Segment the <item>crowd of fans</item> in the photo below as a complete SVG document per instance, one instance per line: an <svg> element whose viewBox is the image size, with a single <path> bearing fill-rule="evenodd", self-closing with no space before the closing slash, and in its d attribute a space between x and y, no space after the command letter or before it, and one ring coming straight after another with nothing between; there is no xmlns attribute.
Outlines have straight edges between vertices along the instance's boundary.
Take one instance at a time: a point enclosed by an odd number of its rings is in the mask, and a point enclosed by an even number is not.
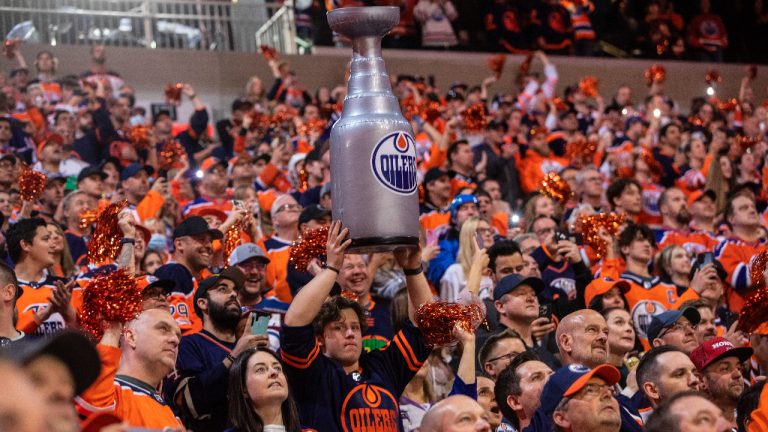
<svg viewBox="0 0 768 432"><path fill-rule="evenodd" d="M0 380L0 430L27 431L125 430L262 431L583 431L768 430L768 394L763 390L768 363L768 323L746 334L736 322L746 298L765 287L765 274L754 274L768 247L766 106L748 74L733 105L697 97L687 113L664 94L663 80L652 81L646 96L619 86L610 102L572 86L556 96L557 66L539 51L531 68L520 72L518 93L493 95L493 75L478 85L432 83L406 74L392 78L392 88L413 128L420 172L421 247L364 255L348 253L349 233L333 216L328 131L341 113L346 88L304 90L287 63L269 59L274 81L268 89L261 77L251 77L228 117L211 126L207 106L190 83L171 86L168 101L194 105L188 124L174 124L169 110L147 114L129 83L107 67L104 46L93 46L91 67L79 76L59 77L55 55L41 50L30 71L20 53L0 92L0 205L3 263L0 267ZM98 275L116 268L134 276L142 295L141 314L129 322L106 321L96 343L79 332L84 298ZM450 346L430 346L416 324L417 308L434 301L462 302L475 295L484 306L485 319L476 330L456 325ZM81 222L86 213L123 200L129 205L117 218L121 248L115 261L100 268L87 260L93 225ZM304 271L288 259L295 242L322 226L328 229L325 256L313 258ZM582 217L612 212L625 219L615 234L608 226L597 230L604 252L582 236L576 222ZM48 176L40 197L31 202L21 199L19 174L25 164ZM555 198L541 184L548 173L556 173L574 193ZM225 233L239 229L239 246L225 256Z"/></svg>
<svg viewBox="0 0 768 432"><path fill-rule="evenodd" d="M738 0L727 2L705 0L685 1L663 0L496 0L479 2L472 0L329 0L296 2L296 19L298 35L322 45L344 42L332 36L325 20L325 11L338 7L371 5L400 7L402 19L385 44L394 48L419 48L498 51L519 54L539 49L551 54L587 56L636 57L659 59L679 59L712 62L728 61L765 62L768 58L762 47L768 39L768 4L759 0Z"/></svg>

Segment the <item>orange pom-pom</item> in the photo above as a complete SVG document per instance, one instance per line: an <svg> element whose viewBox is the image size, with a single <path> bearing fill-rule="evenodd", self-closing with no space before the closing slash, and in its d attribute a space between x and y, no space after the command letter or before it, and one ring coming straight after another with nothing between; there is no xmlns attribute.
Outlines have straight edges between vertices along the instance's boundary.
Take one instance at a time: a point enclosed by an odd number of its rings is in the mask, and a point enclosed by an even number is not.
<svg viewBox="0 0 768 432"><path fill-rule="evenodd" d="M20 196L23 201L36 201L42 194L45 188L47 181L47 176L43 173L35 170L25 164L22 164L17 178L17 182L19 186L19 192Z"/></svg>
<svg viewBox="0 0 768 432"><path fill-rule="evenodd" d="M547 173L541 184L541 191L544 195L549 197L558 202L563 203L567 202L573 195L573 193L568 183L564 180L556 173Z"/></svg>
<svg viewBox="0 0 768 432"><path fill-rule="evenodd" d="M241 241L241 228L240 223L236 223L228 228L224 236L223 243L223 253L225 265L228 266L230 256L236 247L240 245Z"/></svg>
<svg viewBox="0 0 768 432"><path fill-rule="evenodd" d="M490 57L486 59L486 64L488 67L494 74L497 79L501 76L506 60L506 55L502 54L498 54Z"/></svg>
<svg viewBox="0 0 768 432"><path fill-rule="evenodd" d="M122 231L118 225L118 214L129 204L126 200L116 203L112 203L99 213L98 219L91 239L88 246L87 258L90 264L100 265L114 262L117 257L122 246L121 241L123 235Z"/></svg>
<svg viewBox="0 0 768 432"><path fill-rule="evenodd" d="M326 254L326 246L328 235L328 226L323 226L310 231L306 235L294 242L290 250L289 260L298 271L306 271L309 264L312 259L321 257Z"/></svg>
<svg viewBox="0 0 768 432"><path fill-rule="evenodd" d="M582 167L591 163L594 156L597 151L598 146L598 142L594 140L588 140L582 137L580 138L572 140L567 143L565 153L567 158L571 160L575 166Z"/></svg>
<svg viewBox="0 0 768 432"><path fill-rule="evenodd" d="M728 100L722 101L718 101L717 106L718 109L725 112L729 112L733 111L737 108L739 104L737 98L733 98Z"/></svg>
<svg viewBox="0 0 768 432"><path fill-rule="evenodd" d="M587 76L582 78L579 82L578 87L580 93L587 97L593 98L598 95L597 85L598 87L598 79L593 76Z"/></svg>
<svg viewBox="0 0 768 432"><path fill-rule="evenodd" d="M768 250L764 250L754 257L750 265L750 278L753 285L757 287L761 287L766 285L765 274L766 268L768 264Z"/></svg>
<svg viewBox="0 0 768 432"><path fill-rule="evenodd" d="M183 88L183 83L176 83L174 84L169 84L166 86L165 93L166 101L170 104L177 104L180 102Z"/></svg>
<svg viewBox="0 0 768 432"><path fill-rule="evenodd" d="M160 168L167 171L171 169L179 167L181 159L186 155L186 152L179 142L174 140L171 140L165 144L159 155L159 159L158 163Z"/></svg>
<svg viewBox="0 0 768 432"><path fill-rule="evenodd" d="M567 111L569 108L568 104L561 98L559 97L554 97L552 100L556 110L560 112Z"/></svg>
<svg viewBox="0 0 768 432"><path fill-rule="evenodd" d="M645 71L644 75L646 83L649 87L654 83L663 83L666 78L666 71L664 67L657 64L655 64Z"/></svg>
<svg viewBox="0 0 768 432"><path fill-rule="evenodd" d="M655 157L650 149L644 148L640 158L645 162L649 169L652 178L657 181L663 174L663 167L659 161Z"/></svg>
<svg viewBox="0 0 768 432"><path fill-rule="evenodd" d="M79 225L80 229L85 229L90 226L98 220L100 212L101 211L97 208L91 209L86 210L80 214L80 220Z"/></svg>
<svg viewBox="0 0 768 432"><path fill-rule="evenodd" d="M486 124L486 118L485 105L482 103L477 103L466 108L462 113L464 124L466 130L476 132L485 130Z"/></svg>
<svg viewBox="0 0 768 432"><path fill-rule="evenodd" d="M446 345L454 342L453 329L458 322L465 331L473 331L484 318L482 309L476 304L463 305L455 303L443 302L426 303L418 308L415 316L417 325L429 345Z"/></svg>
<svg viewBox="0 0 768 432"><path fill-rule="evenodd" d="M278 60L278 55L277 51L273 48L272 48L267 45L260 45L259 49L264 59L268 61L274 60Z"/></svg>
<svg viewBox="0 0 768 432"><path fill-rule="evenodd" d="M762 324L768 321L768 310L765 306L768 302L768 286L763 285L754 290L747 298L740 312L737 329L749 333L753 332Z"/></svg>
<svg viewBox="0 0 768 432"><path fill-rule="evenodd" d="M324 119L318 118L314 118L306 121L301 124L298 129L298 133L305 136L312 133L321 134L325 129L327 123Z"/></svg>
<svg viewBox="0 0 768 432"><path fill-rule="evenodd" d="M135 319L141 311L142 301L141 291L137 287L136 280L122 267L110 273L102 274L92 279L83 292L83 299L82 308L78 315L79 321L82 328L91 334L95 340L100 339L103 334L105 322L120 322L124 323Z"/></svg>
<svg viewBox="0 0 768 432"><path fill-rule="evenodd" d="M14 59L21 43L21 40L17 39L6 39L3 44L2 51L6 58L11 60Z"/></svg>
<svg viewBox="0 0 768 432"><path fill-rule="evenodd" d="M719 73L716 69L710 69L705 75L705 82L709 85L718 84L720 83L722 79L720 74Z"/></svg>
<svg viewBox="0 0 768 432"><path fill-rule="evenodd" d="M625 215L613 213L597 213L599 214L583 215L579 216L574 227L574 231L581 233L585 244L592 248L595 252L598 258L604 257L607 252L607 245L599 235L600 229L604 228L609 235L616 236L625 220Z"/></svg>
<svg viewBox="0 0 768 432"><path fill-rule="evenodd" d="M150 143L149 134L150 130L145 126L140 124L132 127L131 128L128 133L128 137L131 142L138 150L150 148Z"/></svg>
<svg viewBox="0 0 768 432"><path fill-rule="evenodd" d="M752 150L762 139L758 136L745 136L741 135L737 137L738 143L741 148L742 153L748 153L752 152Z"/></svg>

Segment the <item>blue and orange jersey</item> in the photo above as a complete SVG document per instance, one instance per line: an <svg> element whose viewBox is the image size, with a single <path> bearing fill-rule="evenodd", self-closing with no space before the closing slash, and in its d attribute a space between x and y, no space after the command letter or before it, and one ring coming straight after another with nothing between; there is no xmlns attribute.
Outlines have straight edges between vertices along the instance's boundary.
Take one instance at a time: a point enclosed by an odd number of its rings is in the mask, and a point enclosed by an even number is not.
<svg viewBox="0 0 768 432"><path fill-rule="evenodd" d="M642 183L641 186L642 206L640 214L638 216L638 223L645 224L652 228L661 227L663 220L658 208L658 201L660 196L665 189L661 186L655 183Z"/></svg>
<svg viewBox="0 0 768 432"><path fill-rule="evenodd" d="M175 282L175 286L169 297L170 311L184 335L196 332L202 329L202 322L200 317L198 317L194 310L194 297L197 287L197 280L186 267L178 263L170 262L158 268L154 274L157 278L173 280Z"/></svg>
<svg viewBox="0 0 768 432"><path fill-rule="evenodd" d="M76 398L76 406L79 413L86 417L97 412L110 411L127 423L132 428L142 428L173 431L185 431L184 427L157 390L150 385L135 378L116 374L121 356L121 350L116 347L98 344L97 348L102 362L102 370L97 379L81 396Z"/></svg>
<svg viewBox="0 0 768 432"><path fill-rule="evenodd" d="M373 299L372 297L368 306L364 311L367 323L367 329L363 337L363 349L368 352L385 347L392 338L394 334L391 319L391 302L385 298L381 298Z"/></svg>
<svg viewBox="0 0 768 432"><path fill-rule="evenodd" d="M290 257L291 242L275 236L272 236L264 241L264 248L268 257L271 261L267 266L267 282L273 289L273 294L281 301L288 303L292 300L292 295L287 280L288 264Z"/></svg>
<svg viewBox="0 0 768 432"><path fill-rule="evenodd" d="M455 172L451 170L449 174L451 177L450 181L451 185L451 199L456 195L458 191L465 188L473 189L477 188L474 179Z"/></svg>
<svg viewBox="0 0 768 432"><path fill-rule="evenodd" d="M425 232L436 232L444 229L450 225L450 214L449 210L436 209L435 207L424 204L420 206L419 222Z"/></svg>
<svg viewBox="0 0 768 432"><path fill-rule="evenodd" d="M199 211L210 208L221 211L227 214L231 211L233 207L231 190L228 190L226 198L216 199L209 197L198 197L186 206L183 211L183 215L186 216L192 212Z"/></svg>
<svg viewBox="0 0 768 432"><path fill-rule="evenodd" d="M569 11L573 27L574 35L575 40L594 40L596 35L591 23L589 16L595 9L594 4L589 0L578 0L574 1L568 0L562 0L561 4Z"/></svg>
<svg viewBox="0 0 768 432"><path fill-rule="evenodd" d="M663 228L655 230L657 246L659 250L663 250L666 246L674 245L682 247L688 251L692 256L702 252L713 251L719 243L714 234L704 231L696 231L678 230L670 228Z"/></svg>
<svg viewBox="0 0 768 432"><path fill-rule="evenodd" d="M638 337L646 349L650 349L650 343L647 339L647 333L652 317L660 314L668 310L675 310L685 301L699 298L698 294L693 289L687 289L682 293L678 293L678 289L675 285L662 282L659 277L646 278L629 272L625 272L619 277L630 283L630 290L624 293Z"/></svg>
<svg viewBox="0 0 768 432"><path fill-rule="evenodd" d="M348 431L365 430L371 432L396 432L401 430L399 399L407 384L421 367L431 352L417 328L408 321L402 330L395 335L391 342L381 349L361 354L358 370L347 373L339 362L324 355L314 333L312 325L296 327L284 326L281 338L281 357L286 367L286 374L299 410L300 419L302 424L320 431Z"/></svg>
<svg viewBox="0 0 768 432"><path fill-rule="evenodd" d="M750 276L750 263L753 257L768 248L768 242L762 240L754 243L746 242L735 237L730 237L720 242L715 249L715 256L721 263L728 274L726 289L726 298L729 309L734 312L740 312L745 300L753 286Z"/></svg>
<svg viewBox="0 0 768 432"><path fill-rule="evenodd" d="M41 336L45 335L49 335L64 329L66 325L64 318L58 313L54 313L43 322L39 324L35 321L35 313L40 310L49 306L53 293L56 288L54 284L57 280L65 281L63 279L50 275L46 274L44 278L40 281L35 282L18 280L19 286L22 290L22 295L17 301L16 306L18 313L18 320L16 324L16 328L28 334Z"/></svg>

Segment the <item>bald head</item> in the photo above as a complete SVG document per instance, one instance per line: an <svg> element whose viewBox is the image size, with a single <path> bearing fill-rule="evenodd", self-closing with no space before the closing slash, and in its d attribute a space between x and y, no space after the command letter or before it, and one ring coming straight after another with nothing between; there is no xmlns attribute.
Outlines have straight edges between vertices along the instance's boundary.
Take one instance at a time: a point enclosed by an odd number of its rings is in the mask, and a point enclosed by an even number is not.
<svg viewBox="0 0 768 432"><path fill-rule="evenodd" d="M591 368L608 361L608 326L603 316L594 310L584 309L572 313L563 318L557 328L556 337L558 348L565 365L579 363Z"/></svg>
<svg viewBox="0 0 768 432"><path fill-rule="evenodd" d="M463 395L455 395L447 398L433 405L425 415L422 420L420 428L420 432L451 432L460 430L465 431L490 432L491 428L485 410L473 399Z"/></svg>
<svg viewBox="0 0 768 432"><path fill-rule="evenodd" d="M118 372L129 376L140 377L151 385L158 385L163 378L174 369L178 352L178 347L181 337L181 332L177 323L169 311L162 309L150 309L144 311L134 320L126 324L122 345L123 355Z"/></svg>

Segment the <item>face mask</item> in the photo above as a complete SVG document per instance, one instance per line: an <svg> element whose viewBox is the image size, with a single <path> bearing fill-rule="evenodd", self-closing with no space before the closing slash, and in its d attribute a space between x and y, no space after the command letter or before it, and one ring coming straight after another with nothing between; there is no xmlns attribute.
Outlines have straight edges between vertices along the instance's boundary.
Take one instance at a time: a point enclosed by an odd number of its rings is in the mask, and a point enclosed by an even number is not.
<svg viewBox="0 0 768 432"><path fill-rule="evenodd" d="M151 238L146 248L149 250L164 251L163 252L167 251L167 237L162 234L155 234L157 233L151 235Z"/></svg>
<svg viewBox="0 0 768 432"><path fill-rule="evenodd" d="M145 123L145 118L141 115L135 115L130 118L130 122L131 126L142 125L146 124Z"/></svg>

